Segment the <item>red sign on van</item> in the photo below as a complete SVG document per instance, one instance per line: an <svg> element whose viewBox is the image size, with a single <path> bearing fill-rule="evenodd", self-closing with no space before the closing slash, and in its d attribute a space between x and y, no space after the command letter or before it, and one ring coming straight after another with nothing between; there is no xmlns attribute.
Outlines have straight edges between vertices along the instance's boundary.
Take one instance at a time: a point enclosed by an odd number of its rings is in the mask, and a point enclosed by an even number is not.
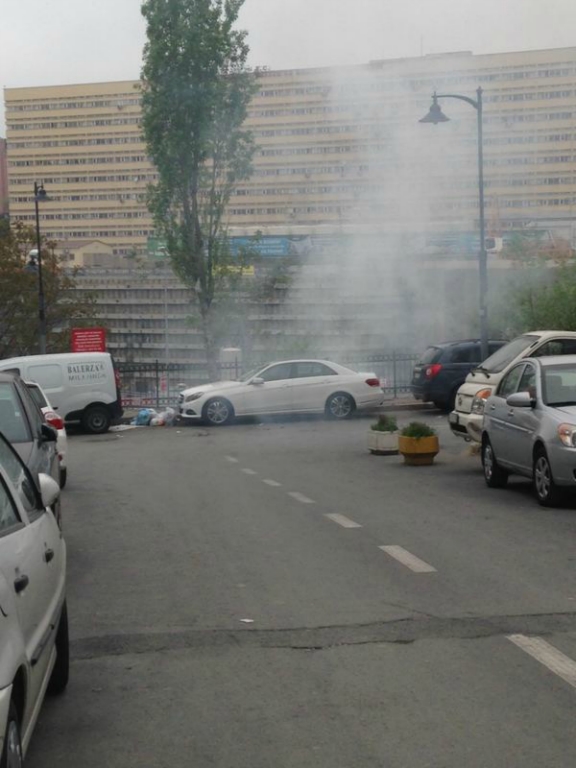
<svg viewBox="0 0 576 768"><path fill-rule="evenodd" d="M86 352L106 352L106 328L94 327L96 328L73 328L71 332L71 351L75 353Z"/></svg>

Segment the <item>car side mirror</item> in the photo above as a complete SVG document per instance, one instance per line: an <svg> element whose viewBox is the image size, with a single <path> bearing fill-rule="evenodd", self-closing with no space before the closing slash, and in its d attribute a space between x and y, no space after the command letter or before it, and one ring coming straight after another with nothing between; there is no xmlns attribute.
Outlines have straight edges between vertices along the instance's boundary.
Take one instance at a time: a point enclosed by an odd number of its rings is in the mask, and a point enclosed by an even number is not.
<svg viewBox="0 0 576 768"><path fill-rule="evenodd" d="M534 407L536 401L531 397L529 392L517 392L512 394L508 397L506 401L507 405L511 407L528 408Z"/></svg>
<svg viewBox="0 0 576 768"><path fill-rule="evenodd" d="M51 507L59 497L60 493L60 488L57 482L50 476L40 472L38 476L40 494L42 501L43 507Z"/></svg>
<svg viewBox="0 0 576 768"><path fill-rule="evenodd" d="M250 384L252 385L259 386L263 385L265 382L263 378L259 377L256 377L251 380Z"/></svg>
<svg viewBox="0 0 576 768"><path fill-rule="evenodd" d="M57 432L54 428L47 424L41 424L41 431L40 436L42 442L56 442L58 437Z"/></svg>

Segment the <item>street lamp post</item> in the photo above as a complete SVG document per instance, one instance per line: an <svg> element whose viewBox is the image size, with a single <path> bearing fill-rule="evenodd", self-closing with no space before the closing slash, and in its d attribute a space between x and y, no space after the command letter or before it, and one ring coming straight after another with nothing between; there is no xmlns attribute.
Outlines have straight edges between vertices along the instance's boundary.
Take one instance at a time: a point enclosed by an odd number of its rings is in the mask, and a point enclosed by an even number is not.
<svg viewBox="0 0 576 768"><path fill-rule="evenodd" d="M479 219L480 241L479 264L479 297L480 319L481 354L484 361L488 356L488 325L487 302L488 279L487 272L487 256L485 244L485 215L484 192L483 147L483 109L482 96L483 90L480 86L476 91L477 95L476 100L466 96L455 94L438 94L434 91L432 104L428 113L420 122L436 124L450 120L442 111L437 99L451 98L463 101L471 105L477 112L478 158Z"/></svg>
<svg viewBox="0 0 576 768"><path fill-rule="evenodd" d="M47 332L46 325L45 302L42 267L41 242L39 215L39 202L46 200L46 193L42 183L34 182L34 195L35 207L36 229L37 253L38 289L38 306L39 328L39 351L41 355L46 353Z"/></svg>

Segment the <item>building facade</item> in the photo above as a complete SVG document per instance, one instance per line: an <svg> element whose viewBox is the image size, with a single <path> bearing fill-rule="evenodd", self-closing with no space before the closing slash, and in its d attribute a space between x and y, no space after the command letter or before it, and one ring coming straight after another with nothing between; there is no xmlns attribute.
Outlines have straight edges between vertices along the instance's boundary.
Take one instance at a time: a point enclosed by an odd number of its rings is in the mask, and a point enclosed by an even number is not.
<svg viewBox="0 0 576 768"><path fill-rule="evenodd" d="M356 67L258 72L260 87L250 107L248 122L258 146L252 179L239 185L229 206L228 223L239 236L261 230L267 238L324 233L333 235L352 230L435 239L440 243L477 231L476 115L468 105L447 98L440 103L452 122L436 126L417 123L429 108L432 91L473 96L478 85L484 89L485 169L489 232L504 232L540 223L573 239L576 198L576 48L484 55L461 53L379 61ZM6 89L9 196L12 217L31 221L33 181L43 180L51 199L42 205L42 231L59 241L96 239L109 244L118 255L144 251L153 227L144 203L145 188L156 177L140 135L140 97L136 81Z"/></svg>
<svg viewBox="0 0 576 768"><path fill-rule="evenodd" d="M6 139L0 138L0 217L4 217L8 215L9 210L8 193L8 179L7 156L7 144Z"/></svg>

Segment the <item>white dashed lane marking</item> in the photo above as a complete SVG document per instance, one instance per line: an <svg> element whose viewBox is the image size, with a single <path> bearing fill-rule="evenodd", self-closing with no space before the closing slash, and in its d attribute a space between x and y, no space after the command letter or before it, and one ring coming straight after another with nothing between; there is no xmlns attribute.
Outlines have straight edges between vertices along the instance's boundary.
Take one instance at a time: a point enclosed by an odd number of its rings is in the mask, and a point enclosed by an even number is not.
<svg viewBox="0 0 576 768"><path fill-rule="evenodd" d="M236 458L232 456L225 456L225 458L228 462L233 463L239 463L239 460Z"/></svg>
<svg viewBox="0 0 576 768"><path fill-rule="evenodd" d="M508 636L507 639L516 645L570 685L576 689L576 662L543 639L538 637L531 637L517 634Z"/></svg>
<svg viewBox="0 0 576 768"><path fill-rule="evenodd" d="M263 483L271 487L281 487L281 483L271 479L263 479Z"/></svg>
<svg viewBox="0 0 576 768"><path fill-rule="evenodd" d="M248 468L243 468L242 471L244 473L251 476L256 475L257 475L257 472L255 470Z"/></svg>
<svg viewBox="0 0 576 768"><path fill-rule="evenodd" d="M298 492L290 492L287 494L296 500L304 504L314 504L315 502L311 499L303 494Z"/></svg>
<svg viewBox="0 0 576 768"><path fill-rule="evenodd" d="M361 528L362 526L345 516L337 513L331 513L325 515L325 517L345 528L351 529L354 528Z"/></svg>
<svg viewBox="0 0 576 768"><path fill-rule="evenodd" d="M387 545L381 546L379 548L398 561L413 571L419 573L427 573L436 572L435 568L411 553L402 547L397 545Z"/></svg>

